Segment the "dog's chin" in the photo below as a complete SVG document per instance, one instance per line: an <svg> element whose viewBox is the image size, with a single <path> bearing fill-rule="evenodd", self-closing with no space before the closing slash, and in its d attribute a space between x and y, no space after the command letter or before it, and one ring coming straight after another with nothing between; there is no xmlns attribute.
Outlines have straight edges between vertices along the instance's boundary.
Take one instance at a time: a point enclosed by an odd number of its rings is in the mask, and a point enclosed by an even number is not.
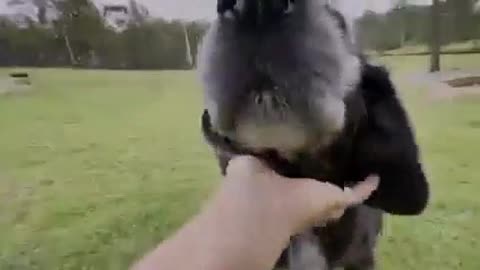
<svg viewBox="0 0 480 270"><path fill-rule="evenodd" d="M315 129L313 125L301 120L293 114L285 114L285 112L281 112L281 117L273 116L270 118L260 117L253 114L248 114L238 118L236 123L235 128L230 137L236 142L244 148L258 154L274 151L284 158L293 161L299 154L313 152L328 147L341 131L340 125L336 129L322 130Z"/></svg>
<svg viewBox="0 0 480 270"><path fill-rule="evenodd" d="M265 124L260 124L254 121L242 121L238 123L235 134L236 139L240 145L257 153L274 150L281 156L287 159L293 159L296 154L307 148L311 137L308 130L304 127L297 123L291 122L276 122Z"/></svg>

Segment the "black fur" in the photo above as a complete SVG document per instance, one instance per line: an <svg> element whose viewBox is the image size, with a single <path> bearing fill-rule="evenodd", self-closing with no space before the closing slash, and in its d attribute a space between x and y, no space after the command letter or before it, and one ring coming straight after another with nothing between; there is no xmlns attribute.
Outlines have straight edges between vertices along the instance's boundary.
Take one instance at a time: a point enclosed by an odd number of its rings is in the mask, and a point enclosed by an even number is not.
<svg viewBox="0 0 480 270"><path fill-rule="evenodd" d="M362 181L370 174L377 174L381 177L380 187L367 202L365 206L350 209L342 219L324 228L315 230L325 250L329 263L333 266L338 265L345 266L349 269L374 269L374 243L381 228L382 212L399 215L417 215L423 213L429 199L429 187L420 162L419 151L407 114L398 97L387 71L382 67L375 66L363 61L361 82L356 89L346 100L347 110L347 124L343 132L329 148L314 155L302 155L294 162L286 161L273 152L257 155L271 165L278 173L290 177L305 177L329 181L341 187L350 186L355 182ZM217 155L223 174L230 159L236 154L253 154L212 131L208 114L205 110L202 120L203 131L206 139L217 151ZM285 253L278 265L284 265Z"/></svg>
<svg viewBox="0 0 480 270"><path fill-rule="evenodd" d="M217 12L220 14L222 14L226 12L226 11L233 10L235 6L237 1L235 0L219 0L221 1L217 1Z"/></svg>

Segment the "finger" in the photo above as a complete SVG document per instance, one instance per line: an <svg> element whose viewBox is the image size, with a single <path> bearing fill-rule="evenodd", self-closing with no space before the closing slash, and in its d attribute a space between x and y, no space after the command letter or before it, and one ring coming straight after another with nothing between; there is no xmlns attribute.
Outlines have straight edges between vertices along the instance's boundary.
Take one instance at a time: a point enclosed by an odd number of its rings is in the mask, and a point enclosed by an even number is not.
<svg viewBox="0 0 480 270"><path fill-rule="evenodd" d="M316 212L331 212L335 211L339 209L346 208L350 205L350 197L346 196L346 195L342 189L332 184L309 179L304 179L300 180L296 180L292 185L296 185L296 192L294 195L298 201L303 201L311 207L307 208Z"/></svg>
<svg viewBox="0 0 480 270"><path fill-rule="evenodd" d="M307 217L311 217L309 225L316 225L321 226L325 224L329 221L337 220L343 216L346 210L350 207L358 205L362 203L369 198L373 191L377 189L379 182L379 177L369 177L366 181L361 183L353 188L343 190L338 186L325 182L321 182L310 179L297 179L294 181L288 181L288 186L290 186L290 193L293 197L289 202L296 202L294 205L294 211L296 211L296 215Z"/></svg>
<svg viewBox="0 0 480 270"><path fill-rule="evenodd" d="M252 156L237 156L230 161L227 168L227 173L228 175L232 174L245 173L257 173L267 171L268 169L264 163L258 159Z"/></svg>
<svg viewBox="0 0 480 270"><path fill-rule="evenodd" d="M370 176L363 182L362 182L351 189L350 188L346 188L344 192L348 197L348 203L351 205L357 205L362 203L367 200L378 187L380 182L380 178L377 176Z"/></svg>
<svg viewBox="0 0 480 270"><path fill-rule="evenodd" d="M325 213L324 220L337 220L341 218L344 214L347 208L361 204L370 197L373 192L378 188L379 182L379 177L371 176L363 182L359 184L353 188L346 188L342 191L335 186L327 184L324 185L325 192L328 192L328 196L325 196L324 199L330 200L331 205L327 212Z"/></svg>

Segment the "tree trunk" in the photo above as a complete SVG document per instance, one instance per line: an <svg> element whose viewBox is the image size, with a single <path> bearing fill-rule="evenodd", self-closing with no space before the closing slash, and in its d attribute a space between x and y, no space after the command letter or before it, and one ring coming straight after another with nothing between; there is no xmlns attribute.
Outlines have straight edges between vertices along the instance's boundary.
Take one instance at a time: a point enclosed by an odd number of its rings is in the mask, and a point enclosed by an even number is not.
<svg viewBox="0 0 480 270"><path fill-rule="evenodd" d="M191 45L190 40L188 34L187 28L186 28L185 24L183 24L183 28L185 40L186 54L186 60L189 67L190 68L192 68L194 63L193 64L193 59L191 49Z"/></svg>
<svg viewBox="0 0 480 270"><path fill-rule="evenodd" d="M70 42L66 29L64 27L63 34L65 43L67 50L69 54L70 60L72 66L76 66L77 64L77 62L72 48Z"/></svg>
<svg viewBox="0 0 480 270"><path fill-rule="evenodd" d="M400 47L402 48L406 45L407 31L408 28L407 24L407 15L408 1L406 0L400 0L397 5L397 9L398 7L400 11L400 18L399 22L401 26L400 35Z"/></svg>
<svg viewBox="0 0 480 270"><path fill-rule="evenodd" d="M430 72L436 72L440 71L441 67L440 59L441 47L441 15L440 0L433 0L433 4L431 10L432 23L431 28L431 61Z"/></svg>

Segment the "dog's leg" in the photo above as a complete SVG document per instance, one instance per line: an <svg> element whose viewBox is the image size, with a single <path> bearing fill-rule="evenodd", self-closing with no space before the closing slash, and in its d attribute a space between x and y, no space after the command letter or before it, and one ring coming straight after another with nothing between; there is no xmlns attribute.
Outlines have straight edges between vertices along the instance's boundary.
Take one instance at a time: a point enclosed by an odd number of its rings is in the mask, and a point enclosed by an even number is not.
<svg viewBox="0 0 480 270"><path fill-rule="evenodd" d="M371 260L366 260L355 265L352 265L345 267L345 270L375 270L375 263L373 259Z"/></svg>
<svg viewBox="0 0 480 270"><path fill-rule="evenodd" d="M376 251L379 237L380 237L383 224L383 213L381 210L375 209L365 206L360 206L358 209L358 215L356 223L357 225L355 238L353 239L353 243L347 255L347 261L345 270L374 270L376 267Z"/></svg>
<svg viewBox="0 0 480 270"><path fill-rule="evenodd" d="M292 239L291 244L289 248L289 270L329 270L329 264L325 255L324 249L321 244L317 236L311 230Z"/></svg>

